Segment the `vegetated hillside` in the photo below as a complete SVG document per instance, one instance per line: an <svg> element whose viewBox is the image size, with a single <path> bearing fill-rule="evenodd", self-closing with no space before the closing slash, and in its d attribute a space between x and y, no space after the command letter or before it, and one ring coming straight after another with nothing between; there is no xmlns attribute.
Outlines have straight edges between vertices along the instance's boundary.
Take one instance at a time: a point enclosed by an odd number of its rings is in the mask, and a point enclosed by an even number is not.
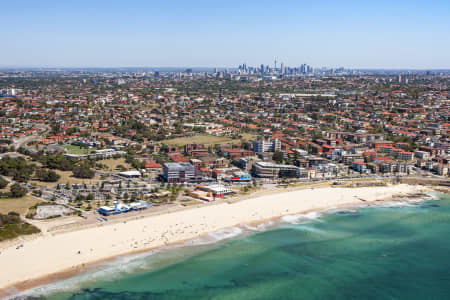
<svg viewBox="0 0 450 300"><path fill-rule="evenodd" d="M21 219L19 214L15 212L10 212L6 215L0 213L0 241L3 241L9 239L15 238L21 235L27 235L41 232L38 228L33 225L29 224L25 222Z"/></svg>

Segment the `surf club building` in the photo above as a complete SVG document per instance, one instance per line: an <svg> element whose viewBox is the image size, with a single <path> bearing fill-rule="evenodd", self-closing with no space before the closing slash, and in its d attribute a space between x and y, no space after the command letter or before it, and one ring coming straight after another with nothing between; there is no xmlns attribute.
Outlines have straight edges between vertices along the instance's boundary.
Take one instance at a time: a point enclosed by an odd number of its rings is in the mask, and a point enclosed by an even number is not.
<svg viewBox="0 0 450 300"><path fill-rule="evenodd" d="M210 202L215 200L217 198L222 198L228 195L230 195L234 193L233 191L227 188L222 185L216 184L205 186L201 185L197 185L195 190L188 191L188 195L195 198Z"/></svg>

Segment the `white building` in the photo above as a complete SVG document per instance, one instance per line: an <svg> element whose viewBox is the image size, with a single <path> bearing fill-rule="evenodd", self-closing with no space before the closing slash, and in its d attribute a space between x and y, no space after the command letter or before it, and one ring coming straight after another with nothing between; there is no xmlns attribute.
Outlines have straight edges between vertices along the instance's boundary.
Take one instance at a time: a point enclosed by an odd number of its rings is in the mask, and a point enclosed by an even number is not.
<svg viewBox="0 0 450 300"><path fill-rule="evenodd" d="M261 140L257 140L253 141L253 151L256 153L269 152L273 152L280 151L281 149L281 141L277 139L263 139Z"/></svg>

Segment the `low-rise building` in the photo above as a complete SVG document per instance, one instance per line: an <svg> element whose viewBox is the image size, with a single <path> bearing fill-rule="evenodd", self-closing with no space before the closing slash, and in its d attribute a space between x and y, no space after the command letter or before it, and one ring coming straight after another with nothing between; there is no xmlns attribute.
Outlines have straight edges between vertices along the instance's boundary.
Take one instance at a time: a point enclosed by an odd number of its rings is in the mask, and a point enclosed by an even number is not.
<svg viewBox="0 0 450 300"><path fill-rule="evenodd" d="M425 151L416 150L414 153L414 156L419 159L428 160L431 158L430 153Z"/></svg>
<svg viewBox="0 0 450 300"><path fill-rule="evenodd" d="M282 177L291 178L299 178L301 173L301 168L291 165L285 165L275 164L267 162L256 162L253 167L253 172L256 177L265 178L284 178Z"/></svg>

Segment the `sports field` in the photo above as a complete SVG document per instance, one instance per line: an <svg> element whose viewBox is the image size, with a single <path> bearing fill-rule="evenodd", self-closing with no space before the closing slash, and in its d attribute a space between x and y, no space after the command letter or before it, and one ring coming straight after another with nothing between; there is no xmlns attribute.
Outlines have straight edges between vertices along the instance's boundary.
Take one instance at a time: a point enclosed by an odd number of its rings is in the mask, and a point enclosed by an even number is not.
<svg viewBox="0 0 450 300"><path fill-rule="evenodd" d="M93 151L91 149L85 148L79 146L73 145L64 145L63 147L67 150L69 154L89 154Z"/></svg>

